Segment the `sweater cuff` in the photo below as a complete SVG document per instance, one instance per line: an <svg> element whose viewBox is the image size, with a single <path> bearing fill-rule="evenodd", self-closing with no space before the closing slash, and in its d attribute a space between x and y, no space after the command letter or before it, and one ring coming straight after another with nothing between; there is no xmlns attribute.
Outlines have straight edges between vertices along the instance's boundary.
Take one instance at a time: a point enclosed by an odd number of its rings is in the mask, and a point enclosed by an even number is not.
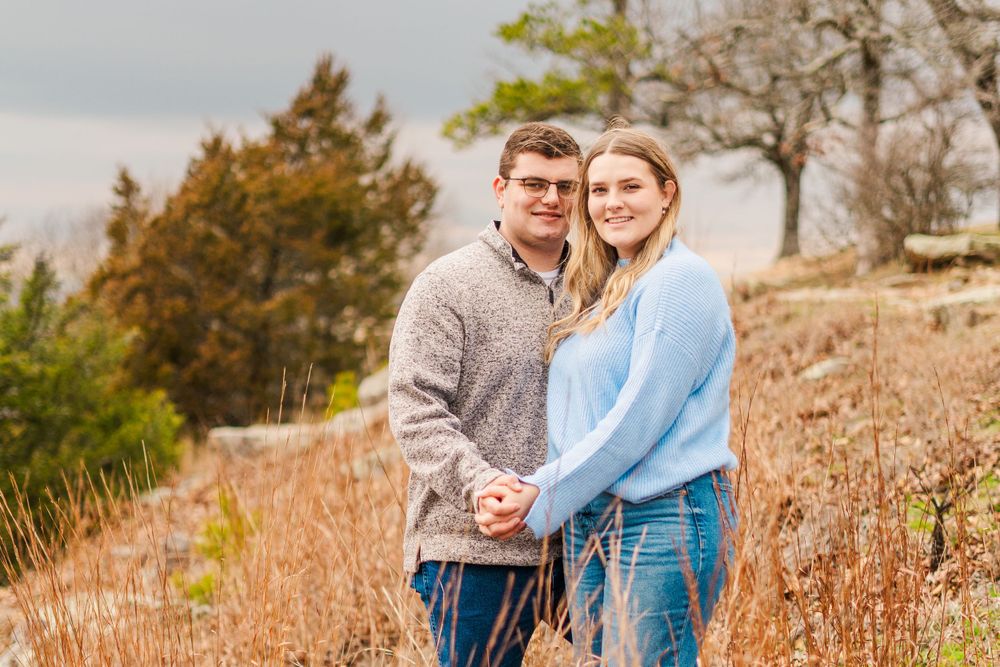
<svg viewBox="0 0 1000 667"><path fill-rule="evenodd" d="M555 499L552 490L557 476L552 472L546 474L544 468L534 474L521 477L521 481L537 486L539 490L539 494L528 513L524 519L525 524L531 529L535 536L539 539L551 534L560 528L560 524L553 522L552 517L553 503Z"/></svg>
<svg viewBox="0 0 1000 667"><path fill-rule="evenodd" d="M506 474L502 471L494 468L489 468L475 476L473 482L470 486L468 495L466 502L470 512L474 514L478 512L478 505L479 493L495 479L500 476Z"/></svg>

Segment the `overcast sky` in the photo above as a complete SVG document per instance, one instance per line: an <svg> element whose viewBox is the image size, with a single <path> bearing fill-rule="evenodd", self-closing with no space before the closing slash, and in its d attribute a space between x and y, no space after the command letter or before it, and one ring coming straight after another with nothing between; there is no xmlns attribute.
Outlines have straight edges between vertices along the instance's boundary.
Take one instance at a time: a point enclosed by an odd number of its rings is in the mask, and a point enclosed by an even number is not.
<svg viewBox="0 0 1000 667"><path fill-rule="evenodd" d="M0 240L36 238L41 230L96 216L108 203L117 165L126 165L148 190L163 193L176 186L207 127L223 128L255 135L265 130L261 114L282 110L308 77L319 54L329 52L352 73L351 97L363 114L380 91L386 97L400 133L396 151L421 160L442 185L437 222L453 245L471 238L496 211L489 186L503 139L484 140L467 149L455 150L439 134L443 119L489 93L494 79L533 67L524 57L505 47L493 34L498 23L516 18L528 1L425 0L421 2L288 0L278 1L178 0L169 3L105 0L88 2L0 0L0 216L7 217ZM723 273L756 269L772 258L779 242L780 186L774 176L731 185L719 179L719 162L680 166L686 201L680 218L689 242ZM593 136L581 135L583 145Z"/></svg>

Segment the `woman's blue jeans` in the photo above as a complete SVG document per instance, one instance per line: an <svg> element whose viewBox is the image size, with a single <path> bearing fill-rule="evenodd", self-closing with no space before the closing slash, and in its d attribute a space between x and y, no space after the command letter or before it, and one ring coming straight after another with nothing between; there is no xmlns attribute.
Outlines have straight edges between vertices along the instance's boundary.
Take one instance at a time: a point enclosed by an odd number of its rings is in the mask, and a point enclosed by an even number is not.
<svg viewBox="0 0 1000 667"><path fill-rule="evenodd" d="M710 472L662 496L636 505L606 493L599 496L564 524L564 561L575 649L581 662L599 655L609 665L695 665L701 640L725 581L726 563L732 550L735 521L731 483L723 473Z"/></svg>

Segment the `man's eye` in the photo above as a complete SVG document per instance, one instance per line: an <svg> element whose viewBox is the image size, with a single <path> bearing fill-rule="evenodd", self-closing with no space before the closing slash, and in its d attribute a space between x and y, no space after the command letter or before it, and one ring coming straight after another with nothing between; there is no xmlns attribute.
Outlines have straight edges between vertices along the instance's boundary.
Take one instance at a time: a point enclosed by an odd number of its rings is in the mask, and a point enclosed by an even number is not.
<svg viewBox="0 0 1000 667"><path fill-rule="evenodd" d="M547 189L548 183L542 180L533 180L527 179L522 182L526 188L533 189L539 189L543 188Z"/></svg>

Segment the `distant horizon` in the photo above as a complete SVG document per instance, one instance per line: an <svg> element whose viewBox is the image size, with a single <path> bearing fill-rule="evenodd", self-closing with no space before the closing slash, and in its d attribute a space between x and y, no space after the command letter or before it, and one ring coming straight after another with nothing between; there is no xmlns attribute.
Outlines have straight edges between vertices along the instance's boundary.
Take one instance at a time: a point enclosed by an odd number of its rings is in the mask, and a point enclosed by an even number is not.
<svg viewBox="0 0 1000 667"><path fill-rule="evenodd" d="M160 196L177 188L202 138L213 128L255 137L267 130L263 115L285 109L297 90L306 83L319 55L327 52L351 73L348 96L362 117L382 95L398 132L395 156L417 159L441 186L435 214L436 234L456 242L473 236L497 213L490 189L503 137L487 138L459 151L439 134L442 123L449 116L489 94L495 79L538 70L540 63L504 46L493 34L500 22L515 20L530 0L475 6L455 0L430 0L418 6L379 2L345 4L308 0L290 0L280 6L248 6L235 0L219 0L208 5L185 0L162 6L141 6L122 0L104 0L94 6L56 0L50 3L17 5L0 29L6 57L0 63L0 201L0 241L39 246L81 221L99 217L109 204L118 167L125 165L146 191ZM685 203L679 220L690 245L725 276L750 272L769 265L777 256L782 231L783 189L777 173L765 163L750 167L739 155L679 164ZM823 212L809 205L824 189L823 169L812 160L806 167L800 237L806 245L821 235L842 236ZM572 128L584 146L595 133ZM732 180L732 174L749 174L752 178Z"/></svg>
<svg viewBox="0 0 1000 667"><path fill-rule="evenodd" d="M459 151L439 134L444 119L490 93L494 79L537 68L536 62L504 46L493 34L500 22L514 20L529 4L528 0L481 6L447 0L430 0L417 6L380 2L347 5L310 0L291 0L280 7L245 6L236 0L220 0L209 5L182 0L167 6L140 6L121 0L104 0L93 7L57 0L50 4L17 6L0 29L6 56L0 64L0 217L0 242L24 241L34 244L54 235L51 228L92 217L108 206L118 166L126 166L147 192L162 193L175 189L209 127L258 137L266 128L262 115L282 110L307 80L320 53L328 53L351 73L349 96L361 116L383 95L398 133L395 155L418 159L441 185L435 223L457 237L476 233L496 212L490 188L503 137L488 138ZM725 183L716 173L733 169L729 167L682 165L686 204L681 216L698 249L721 271L765 265L778 253L781 193L778 177L769 175L757 182Z"/></svg>

